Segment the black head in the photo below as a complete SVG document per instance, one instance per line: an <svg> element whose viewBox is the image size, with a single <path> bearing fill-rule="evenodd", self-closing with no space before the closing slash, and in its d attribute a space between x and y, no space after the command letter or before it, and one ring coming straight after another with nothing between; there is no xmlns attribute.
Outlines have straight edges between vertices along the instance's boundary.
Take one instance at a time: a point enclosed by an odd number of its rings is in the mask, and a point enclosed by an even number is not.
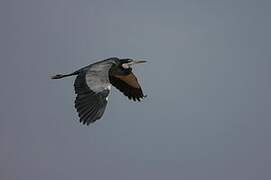
<svg viewBox="0 0 271 180"><path fill-rule="evenodd" d="M144 63L147 61L140 60L140 61L127 58L123 59L115 59L115 64L111 67L113 68L111 68L113 73L119 75L127 75L131 73L132 72L132 68L131 66L135 64Z"/></svg>

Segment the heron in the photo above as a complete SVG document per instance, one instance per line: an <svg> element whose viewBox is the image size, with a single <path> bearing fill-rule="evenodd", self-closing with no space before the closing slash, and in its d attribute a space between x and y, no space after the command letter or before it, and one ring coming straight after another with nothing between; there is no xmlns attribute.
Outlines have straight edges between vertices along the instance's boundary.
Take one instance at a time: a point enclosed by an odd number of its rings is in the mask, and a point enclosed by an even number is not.
<svg viewBox="0 0 271 180"><path fill-rule="evenodd" d="M112 85L116 88L131 100L136 101L140 101L146 97L143 93L142 89L136 77L132 71L132 66L136 64L144 63L147 61L141 60L134 60L129 58L121 59L116 57L113 57L91 64L80 69L72 73L68 74L58 74L50 78L53 79L60 79L72 76L76 76L74 83L74 88L76 96L74 103L76 109L79 117L80 122L85 125L89 125L100 119L103 115L105 111L108 100L108 98Z"/></svg>

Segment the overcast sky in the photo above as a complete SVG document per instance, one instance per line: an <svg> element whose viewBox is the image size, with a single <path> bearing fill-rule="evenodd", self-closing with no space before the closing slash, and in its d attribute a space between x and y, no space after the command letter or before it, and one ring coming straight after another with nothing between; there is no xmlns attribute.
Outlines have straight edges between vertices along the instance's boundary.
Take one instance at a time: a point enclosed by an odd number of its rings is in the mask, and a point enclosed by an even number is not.
<svg viewBox="0 0 271 180"><path fill-rule="evenodd" d="M127 180L149 179L162 180L267 180L271 179L271 130L271 70L271 20L271 2L267 0L148 0L22 0L0 0L0 82L0 180L7 180L68 180L81 179L102 180L106 179ZM89 127L81 125L73 105L74 100L73 77L57 81L50 80L49 75L72 72L86 65L113 56L148 60L147 64L138 65L134 71L148 97L142 103L134 103L113 88L104 117Z"/></svg>

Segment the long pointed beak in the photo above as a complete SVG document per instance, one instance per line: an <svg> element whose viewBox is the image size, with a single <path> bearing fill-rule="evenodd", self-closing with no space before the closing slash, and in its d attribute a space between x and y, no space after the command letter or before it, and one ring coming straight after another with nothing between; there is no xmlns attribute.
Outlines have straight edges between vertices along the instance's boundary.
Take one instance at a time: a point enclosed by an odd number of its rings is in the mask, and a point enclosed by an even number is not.
<svg viewBox="0 0 271 180"><path fill-rule="evenodd" d="M132 62L126 63L130 65L131 65L143 63L144 63L148 62L144 60L133 60Z"/></svg>

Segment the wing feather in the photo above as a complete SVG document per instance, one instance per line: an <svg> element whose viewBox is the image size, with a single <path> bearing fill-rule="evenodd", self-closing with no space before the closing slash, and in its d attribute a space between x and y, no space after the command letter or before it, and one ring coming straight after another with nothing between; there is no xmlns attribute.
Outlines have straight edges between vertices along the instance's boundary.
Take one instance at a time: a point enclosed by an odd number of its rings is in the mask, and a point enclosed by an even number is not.
<svg viewBox="0 0 271 180"><path fill-rule="evenodd" d="M143 92L140 86L136 77L133 73L130 73L130 74L122 76L118 75L109 75L109 77L110 83L123 93L126 96L130 99L134 100L135 101L140 101L142 97L143 99L144 97Z"/></svg>
<svg viewBox="0 0 271 180"><path fill-rule="evenodd" d="M86 71L84 71L79 73L76 79L74 84L75 92L77 95L75 101L75 107L77 110L78 114L80 118L80 122L84 124L88 125L92 123L101 118L105 110L107 104L107 100L106 99L109 94L109 90L107 89L103 89L105 90L95 92L87 85L86 80Z"/></svg>

